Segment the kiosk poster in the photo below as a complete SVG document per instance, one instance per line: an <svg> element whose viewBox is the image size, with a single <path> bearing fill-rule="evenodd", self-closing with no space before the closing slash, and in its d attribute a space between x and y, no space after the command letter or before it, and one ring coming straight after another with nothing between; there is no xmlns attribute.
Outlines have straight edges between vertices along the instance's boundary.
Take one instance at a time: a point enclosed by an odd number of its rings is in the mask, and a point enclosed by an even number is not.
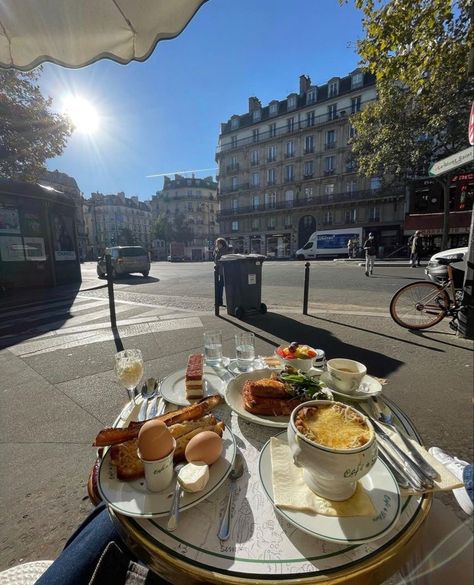
<svg viewBox="0 0 474 585"><path fill-rule="evenodd" d="M18 209L9 207L0 207L0 233L13 233L20 234L20 226Z"/></svg>
<svg viewBox="0 0 474 585"><path fill-rule="evenodd" d="M55 261L68 261L76 259L76 254L74 246L73 225L73 221L72 217L57 214L53 216L54 247L55 251Z"/></svg>
<svg viewBox="0 0 474 585"><path fill-rule="evenodd" d="M7 262L12 262L25 261L24 245L21 237L15 236L5 236L1 235L0 238L0 257L2 261Z"/></svg>
<svg viewBox="0 0 474 585"><path fill-rule="evenodd" d="M45 247L44 238L36 237L24 237L24 247L26 259L32 261L46 261Z"/></svg>

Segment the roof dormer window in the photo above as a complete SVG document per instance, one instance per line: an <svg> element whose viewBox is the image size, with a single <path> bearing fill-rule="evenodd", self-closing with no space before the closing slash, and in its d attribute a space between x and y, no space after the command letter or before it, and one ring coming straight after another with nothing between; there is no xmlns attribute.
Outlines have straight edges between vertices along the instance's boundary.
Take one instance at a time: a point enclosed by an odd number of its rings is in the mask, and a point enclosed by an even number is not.
<svg viewBox="0 0 474 585"><path fill-rule="evenodd" d="M363 84L363 73L358 72L353 75L352 74L351 83L351 88L353 89L361 87Z"/></svg>
<svg viewBox="0 0 474 585"><path fill-rule="evenodd" d="M261 118L261 110L259 109L257 109L252 112L252 118L253 122L256 122L260 120Z"/></svg>
<svg viewBox="0 0 474 585"><path fill-rule="evenodd" d="M316 102L316 94L317 96L316 90L309 90L306 96L306 103L307 105L312 104Z"/></svg>
<svg viewBox="0 0 474 585"><path fill-rule="evenodd" d="M236 117L232 117L231 122L231 129L234 130L238 128L239 126L239 120L238 116L234 116Z"/></svg>
<svg viewBox="0 0 474 585"><path fill-rule="evenodd" d="M269 114L272 115L276 115L278 112L278 102L274 102L270 104L269 109Z"/></svg>
<svg viewBox="0 0 474 585"><path fill-rule="evenodd" d="M292 95L288 97L288 100L287 105L288 109L294 109L296 106L296 96L294 95Z"/></svg>
<svg viewBox="0 0 474 585"><path fill-rule="evenodd" d="M339 84L338 80L334 80L336 81L329 82L328 85L328 97L333 97L338 95L338 88Z"/></svg>

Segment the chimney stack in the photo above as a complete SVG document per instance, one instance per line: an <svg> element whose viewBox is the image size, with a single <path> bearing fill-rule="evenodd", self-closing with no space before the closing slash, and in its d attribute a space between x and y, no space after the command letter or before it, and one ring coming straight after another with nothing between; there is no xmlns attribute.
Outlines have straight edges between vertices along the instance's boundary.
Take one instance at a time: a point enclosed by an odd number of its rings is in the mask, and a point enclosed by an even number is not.
<svg viewBox="0 0 474 585"><path fill-rule="evenodd" d="M252 112L261 108L261 103L259 99L257 97L253 96L251 97L249 97L249 113L253 113Z"/></svg>
<svg viewBox="0 0 474 585"><path fill-rule="evenodd" d="M311 85L311 80L309 76L305 75L301 75L300 78L300 94L302 94L308 91Z"/></svg>

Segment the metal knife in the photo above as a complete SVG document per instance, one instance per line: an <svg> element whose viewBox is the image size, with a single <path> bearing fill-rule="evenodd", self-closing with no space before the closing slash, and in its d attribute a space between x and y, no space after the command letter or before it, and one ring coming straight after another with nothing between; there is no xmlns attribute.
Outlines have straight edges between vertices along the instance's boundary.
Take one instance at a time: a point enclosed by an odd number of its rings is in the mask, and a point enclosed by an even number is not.
<svg viewBox="0 0 474 585"><path fill-rule="evenodd" d="M432 489L434 486L432 479L426 476L422 469L402 450L398 446L391 438L373 418L369 417L376 433L380 437L381 437L390 448L397 453L404 465L405 469L408 468L418 477L421 484L425 489Z"/></svg>
<svg viewBox="0 0 474 585"><path fill-rule="evenodd" d="M399 486L406 489L411 487L416 491L423 491L424 488L416 475L411 473L411 471L404 468L402 464L398 462L398 460L390 456L390 454L379 441L378 444L380 457L391 470Z"/></svg>

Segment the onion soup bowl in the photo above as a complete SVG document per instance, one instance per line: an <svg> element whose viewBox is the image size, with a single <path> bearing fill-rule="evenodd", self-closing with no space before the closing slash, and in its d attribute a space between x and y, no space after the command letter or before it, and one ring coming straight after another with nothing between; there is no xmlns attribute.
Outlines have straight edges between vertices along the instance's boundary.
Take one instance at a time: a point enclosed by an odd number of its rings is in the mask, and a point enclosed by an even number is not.
<svg viewBox="0 0 474 585"><path fill-rule="evenodd" d="M276 348L275 353L283 365L288 365L296 369L304 372L308 372L313 369L313 366L318 354L316 350L308 345L300 344L296 342L292 342L289 346L280 346Z"/></svg>
<svg viewBox="0 0 474 585"><path fill-rule="evenodd" d="M367 369L365 365L357 361L344 358L329 359L326 364L329 377L333 388L345 394L352 394L357 391L364 377L367 373Z"/></svg>
<svg viewBox="0 0 474 585"><path fill-rule="evenodd" d="M374 431L369 419L354 409L342 403L324 400L315 400L303 403L293 410L288 427L288 442L295 464L303 469L303 479L312 491L323 498L338 501L349 499L355 492L358 480L368 473L377 460L377 445Z"/></svg>

